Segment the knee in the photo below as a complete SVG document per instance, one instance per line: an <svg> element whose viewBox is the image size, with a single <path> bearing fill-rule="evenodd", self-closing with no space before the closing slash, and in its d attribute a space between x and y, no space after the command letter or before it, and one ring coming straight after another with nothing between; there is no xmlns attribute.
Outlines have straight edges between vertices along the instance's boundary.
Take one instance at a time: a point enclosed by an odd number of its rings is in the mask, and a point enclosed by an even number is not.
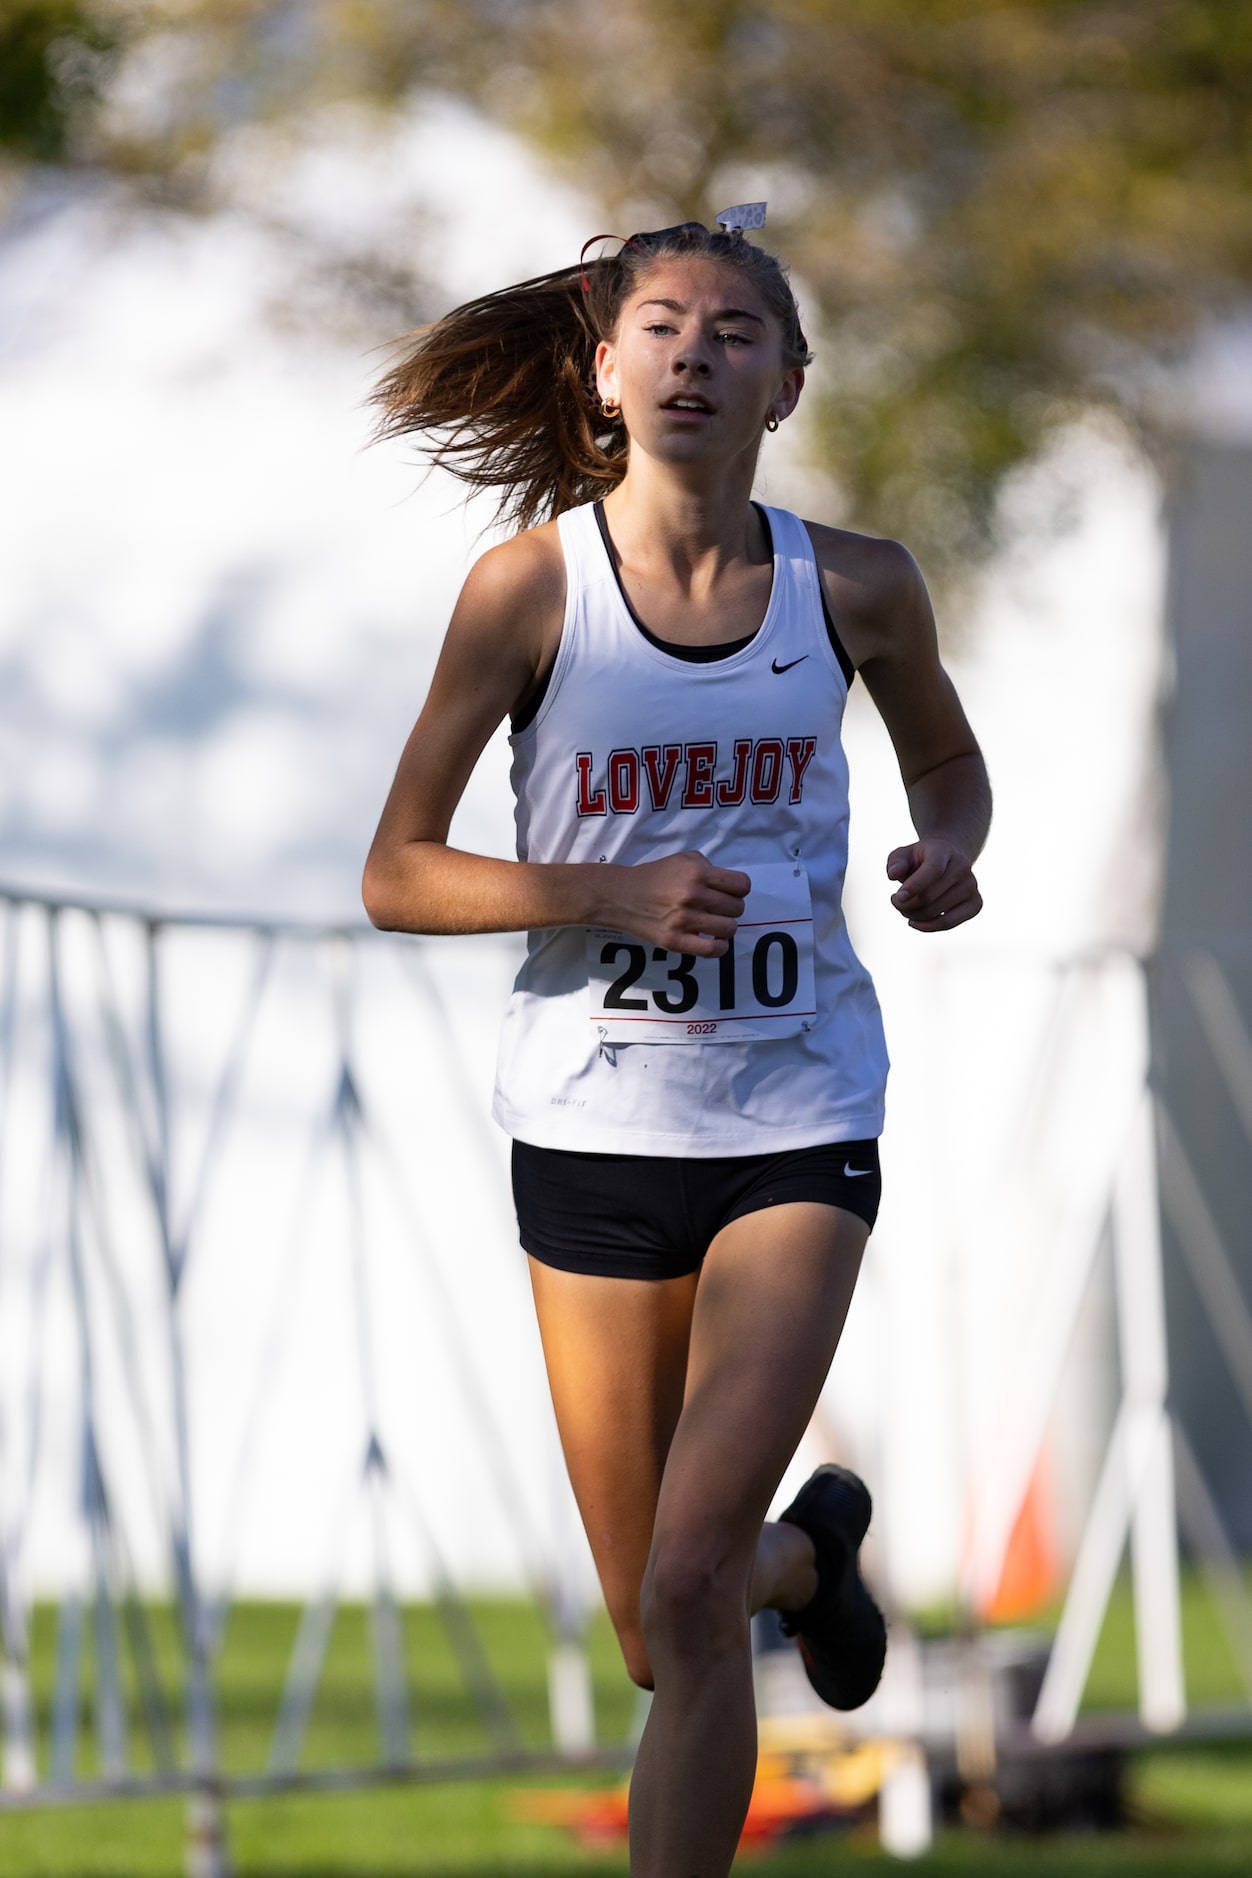
<svg viewBox="0 0 1252 1878"><path fill-rule="evenodd" d="M605 1587L607 1607L627 1672L632 1682L642 1689L651 1690L654 1686L651 1667L641 1621L639 1593L612 1596L613 1587Z"/></svg>
<svg viewBox="0 0 1252 1878"><path fill-rule="evenodd" d="M720 1546L706 1534L659 1539L645 1575L641 1599L643 1637L651 1654L702 1656L719 1653L748 1635L748 1566L739 1564L730 1548Z"/></svg>
<svg viewBox="0 0 1252 1878"><path fill-rule="evenodd" d="M643 1689L651 1690L654 1685L647 1645L640 1619L639 1604L636 1598L632 1613L625 1617L614 1611L610 1613L627 1673L634 1684Z"/></svg>
<svg viewBox="0 0 1252 1878"><path fill-rule="evenodd" d="M619 1642L628 1676L638 1688L650 1691L655 1687L653 1674L645 1640L641 1630L631 1635L619 1635Z"/></svg>

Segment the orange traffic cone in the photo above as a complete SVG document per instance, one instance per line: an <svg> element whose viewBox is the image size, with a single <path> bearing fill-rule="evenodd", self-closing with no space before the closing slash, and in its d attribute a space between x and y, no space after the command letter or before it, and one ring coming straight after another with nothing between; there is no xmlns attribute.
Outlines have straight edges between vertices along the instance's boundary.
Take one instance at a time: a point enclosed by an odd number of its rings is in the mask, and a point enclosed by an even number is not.
<svg viewBox="0 0 1252 1878"><path fill-rule="evenodd" d="M1010 1622L1037 1615L1055 1599L1059 1580L1053 1501L1046 1452L1039 1456L1009 1540L998 1584L982 1614L985 1620L994 1623Z"/></svg>

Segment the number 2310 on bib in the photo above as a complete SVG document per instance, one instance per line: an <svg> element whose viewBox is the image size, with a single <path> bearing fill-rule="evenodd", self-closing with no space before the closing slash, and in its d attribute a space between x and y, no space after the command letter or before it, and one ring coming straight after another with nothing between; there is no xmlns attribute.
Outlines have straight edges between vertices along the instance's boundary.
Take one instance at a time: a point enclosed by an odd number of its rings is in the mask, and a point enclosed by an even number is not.
<svg viewBox="0 0 1252 1878"><path fill-rule="evenodd" d="M789 863L745 866L753 884L738 929L726 953L717 959L666 951L627 933L599 928L587 929L589 1016L603 1042L695 1043L759 1040L792 1036L812 1025L815 1015L812 906L806 873Z"/></svg>

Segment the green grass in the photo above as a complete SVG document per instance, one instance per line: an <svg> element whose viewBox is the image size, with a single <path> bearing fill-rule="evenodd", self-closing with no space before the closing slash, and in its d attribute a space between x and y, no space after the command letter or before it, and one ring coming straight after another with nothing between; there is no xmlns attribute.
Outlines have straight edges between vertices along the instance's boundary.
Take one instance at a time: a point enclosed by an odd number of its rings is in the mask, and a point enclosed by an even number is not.
<svg viewBox="0 0 1252 1878"><path fill-rule="evenodd" d="M517 1780L478 1780L427 1787L390 1787L334 1796L302 1795L232 1803L228 1815L231 1850L240 1878L503 1878L505 1873L605 1878L627 1871L624 1852L589 1855L562 1831L516 1820L509 1805ZM1184 1878L1252 1873L1252 1745L1160 1750L1140 1755L1130 1773L1130 1795L1137 1824L1129 1833L1025 1840L954 1832L941 1836L933 1853L911 1868L920 1875L968 1871L986 1878ZM183 1868L184 1803L162 1799L0 1816L0 1878L177 1878ZM232 1612L217 1670L224 1763L234 1773L262 1770L299 1614L293 1606L244 1604ZM489 1736L467 1697L457 1659L435 1610L422 1605L404 1611L406 1666L417 1756L431 1759L486 1753ZM301 1763L308 1769L377 1759L368 1613L351 1605L339 1612ZM544 1626L533 1607L480 1600L471 1607L482 1645L527 1747L548 1747ZM1191 1701L1233 1703L1240 1693L1218 1625L1198 1584L1188 1576L1184 1588L1184 1634ZM749 1878L812 1878L832 1871L885 1865L872 1831L861 1828L838 1839L827 1836L740 1861ZM1127 1587L1120 1586L1104 1627L1087 1696L1089 1708L1130 1708L1135 1698L1133 1616ZM603 1617L592 1627L591 1652L598 1732L606 1745L625 1741L636 1702ZM33 1670L41 1770L46 1768L54 1662L54 1612L36 1613ZM177 1712L177 1640L171 1613L147 1612L162 1680ZM96 1772L90 1644L85 1640L83 1700L77 1773L87 1778ZM139 1718L133 1672L128 1670L132 1764L137 1772L152 1766Z"/></svg>
<svg viewBox="0 0 1252 1878"><path fill-rule="evenodd" d="M432 1790L384 1790L375 1795L237 1803L228 1811L232 1853L240 1878L503 1878L508 1874L562 1878L614 1878L628 1869L624 1852L589 1855L561 1832L516 1823L507 1809L512 1784L478 1783ZM943 1834L933 1852L908 1868L919 1875L971 1872L987 1878L1224 1878L1244 1878L1252 1868L1252 1828L1246 1798L1251 1766L1245 1756L1241 1778L1244 1794L1243 1821L1183 1829L1160 1824L1117 1835L1063 1835L1041 1840L984 1837L965 1832ZM161 1801L28 1815L0 1821L0 1870L6 1878L178 1878L182 1871L182 1809ZM829 1836L739 1861L746 1878L825 1878L833 1871L899 1869L881 1855L873 1835L863 1829L836 1839Z"/></svg>
<svg viewBox="0 0 1252 1878"><path fill-rule="evenodd" d="M1183 1651L1189 1702L1194 1706L1246 1703L1247 1695L1233 1664L1228 1643L1212 1601L1197 1572L1183 1572L1181 1584ZM1086 1709L1133 1709L1137 1700L1134 1615L1129 1583L1123 1578L1110 1601L1094 1659L1084 1701Z"/></svg>
<svg viewBox="0 0 1252 1878"><path fill-rule="evenodd" d="M263 1772L300 1615L299 1607L280 1603L242 1603L232 1608L214 1675L220 1709L222 1762L229 1773ZM337 1611L300 1762L303 1769L369 1764L380 1758L373 1687L370 1615L363 1606L346 1604ZM434 1607L417 1604L402 1613L414 1756L430 1760L483 1756L491 1749L490 1731L471 1699L447 1631ZM551 1748L546 1689L547 1629L536 1605L514 1600L474 1600L468 1608L482 1653L515 1725L518 1747L540 1750ZM590 1629L589 1650L599 1739L608 1746L627 1740L636 1694L625 1675L607 1619L600 1613ZM56 1610L43 1606L35 1612L32 1653L38 1765L47 1771L56 1653ZM184 1749L179 1645L174 1614L167 1606L144 1612L178 1756ZM83 1697L75 1773L81 1778L97 1777L93 1658L84 1620ZM156 1755L143 1725L138 1680L129 1658L124 1679L129 1713L129 1763L137 1775L152 1772Z"/></svg>

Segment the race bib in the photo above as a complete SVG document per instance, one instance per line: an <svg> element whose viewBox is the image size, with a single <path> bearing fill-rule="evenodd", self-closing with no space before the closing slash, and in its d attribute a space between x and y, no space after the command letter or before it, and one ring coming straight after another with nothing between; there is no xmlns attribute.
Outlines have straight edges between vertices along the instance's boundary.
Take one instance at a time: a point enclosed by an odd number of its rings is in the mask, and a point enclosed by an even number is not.
<svg viewBox="0 0 1252 1878"><path fill-rule="evenodd" d="M654 947L632 935L602 928L587 929L590 1020L604 1043L704 1043L789 1037L812 1026L816 1014L811 897L806 873L790 862L745 867L753 884L729 950L719 958L704 958Z"/></svg>

